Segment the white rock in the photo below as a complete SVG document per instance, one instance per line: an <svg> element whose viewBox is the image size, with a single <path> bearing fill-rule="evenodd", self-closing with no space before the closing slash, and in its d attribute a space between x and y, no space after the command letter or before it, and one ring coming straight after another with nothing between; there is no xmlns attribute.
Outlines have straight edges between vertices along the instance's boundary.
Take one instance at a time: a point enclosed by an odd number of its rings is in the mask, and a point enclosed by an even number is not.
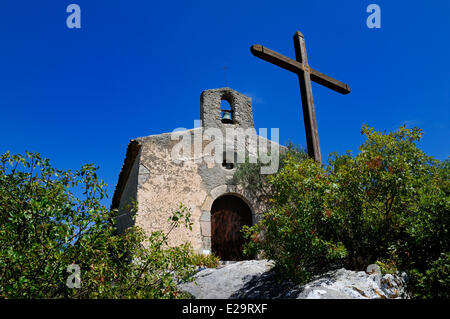
<svg viewBox="0 0 450 319"><path fill-rule="evenodd" d="M288 281L278 282L275 278L272 269L273 263L266 260L252 260L228 264L221 268L200 270L195 276L195 283L186 283L179 285L180 290L187 292L198 299L258 298L256 299L277 298L318 299L361 299L408 298L405 292L407 276L403 273L399 275L383 275L375 273L369 274L363 271L350 271L343 268L328 272L315 278L304 286L296 285Z"/></svg>

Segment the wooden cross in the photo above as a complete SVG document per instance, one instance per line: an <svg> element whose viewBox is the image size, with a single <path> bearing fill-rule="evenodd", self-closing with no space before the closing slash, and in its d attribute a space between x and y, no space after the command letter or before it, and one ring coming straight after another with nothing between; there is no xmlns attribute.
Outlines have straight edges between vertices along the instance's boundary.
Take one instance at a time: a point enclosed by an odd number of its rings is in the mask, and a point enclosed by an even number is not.
<svg viewBox="0 0 450 319"><path fill-rule="evenodd" d="M296 61L271 50L261 45L252 45L251 50L252 54L264 60L297 74L299 79L302 104L307 143L307 148L309 156L313 158L321 164L321 154L314 106L312 93L311 80L333 90L342 94L346 94L350 93L350 89L348 85L334 79L311 68L308 63L304 37L302 33L298 31L294 35L294 42L296 57Z"/></svg>

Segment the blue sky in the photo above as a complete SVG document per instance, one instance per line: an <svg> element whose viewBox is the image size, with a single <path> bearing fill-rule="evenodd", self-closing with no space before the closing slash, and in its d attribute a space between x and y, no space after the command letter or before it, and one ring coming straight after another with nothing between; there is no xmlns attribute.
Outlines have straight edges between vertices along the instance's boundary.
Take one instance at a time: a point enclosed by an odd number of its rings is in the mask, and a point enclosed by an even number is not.
<svg viewBox="0 0 450 319"><path fill-rule="evenodd" d="M253 44L261 44L290 57L295 57L292 36L299 29L305 36L310 66L351 86L352 93L344 96L313 83L313 91L323 159L331 152L356 151L363 140L360 131L363 122L379 130L394 130L403 124L420 127L426 132L420 146L427 154L442 160L449 156L450 57L450 1L375 0L321 1L132 1L62 0L24 1L2 0L0 7L0 153L36 151L51 159L54 166L61 169L76 169L85 163L94 163L100 167L99 175L109 184L109 195L113 192L129 140L137 137L173 131L177 127L192 128L199 117L199 98L203 90L228 86L252 97L255 124L257 128L279 128L281 143L291 140L297 144L306 145L297 76L252 56L248 48ZM66 25L66 6L76 2L81 8L81 29L68 29ZM368 29L366 7L374 2L381 7L381 29ZM225 83L224 66L228 68Z"/></svg>

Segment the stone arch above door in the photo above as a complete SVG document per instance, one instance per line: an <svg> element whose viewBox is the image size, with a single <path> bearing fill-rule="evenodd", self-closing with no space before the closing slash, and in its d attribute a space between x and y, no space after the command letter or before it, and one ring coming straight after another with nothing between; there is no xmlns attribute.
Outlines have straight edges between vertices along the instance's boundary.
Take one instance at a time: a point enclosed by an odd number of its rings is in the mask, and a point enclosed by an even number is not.
<svg viewBox="0 0 450 319"><path fill-rule="evenodd" d="M212 205L213 201L222 196L230 194L230 195L234 195L240 198L249 206L253 213L253 210L249 194L246 193L243 189L238 187L235 185L225 185L225 184L216 187L210 191L210 201L206 200L202 209L209 211L211 210Z"/></svg>

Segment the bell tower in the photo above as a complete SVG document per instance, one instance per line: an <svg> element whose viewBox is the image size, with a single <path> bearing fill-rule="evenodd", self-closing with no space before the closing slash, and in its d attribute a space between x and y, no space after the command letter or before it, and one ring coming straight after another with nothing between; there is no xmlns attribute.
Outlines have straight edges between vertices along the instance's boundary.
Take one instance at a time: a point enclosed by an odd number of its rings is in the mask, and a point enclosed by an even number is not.
<svg viewBox="0 0 450 319"><path fill-rule="evenodd" d="M201 95L200 108L200 116L203 127L208 128L208 127L223 128L231 127L252 128L254 127L251 98L240 93L230 88L220 88L203 91Z"/></svg>

